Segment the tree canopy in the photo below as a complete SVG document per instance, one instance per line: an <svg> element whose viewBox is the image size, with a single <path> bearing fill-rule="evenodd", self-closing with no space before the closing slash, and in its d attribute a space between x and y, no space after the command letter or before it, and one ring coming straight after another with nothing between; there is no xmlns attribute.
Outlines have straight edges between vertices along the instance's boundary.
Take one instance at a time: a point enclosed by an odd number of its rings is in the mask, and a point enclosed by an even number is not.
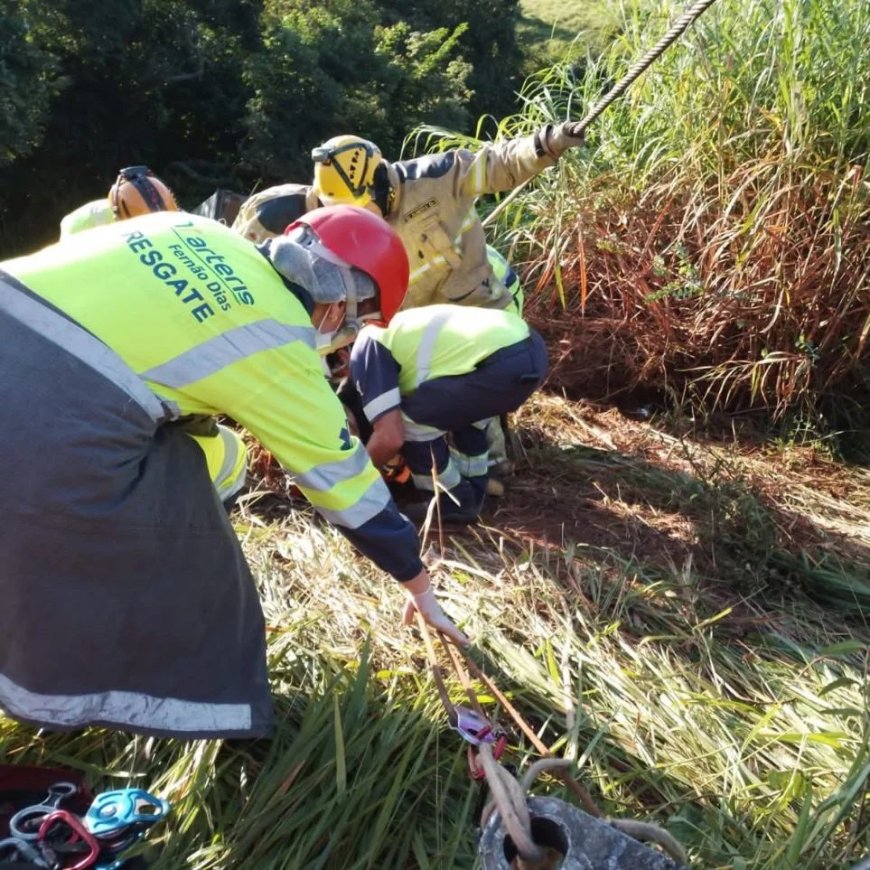
<svg viewBox="0 0 870 870"><path fill-rule="evenodd" d="M353 131L377 142L387 156L398 158L405 135L422 122L468 130L480 104L491 101L484 111L508 111L521 60L513 34L518 0L490 0L471 11L458 4L418 3L408 13L391 0L328 0L316 5L299 0L0 0L0 256L22 253L56 238L59 218L83 202L104 195L121 166L146 163L175 189L183 207L193 207L219 186L246 190L267 184L311 178L310 148L334 134Z"/></svg>

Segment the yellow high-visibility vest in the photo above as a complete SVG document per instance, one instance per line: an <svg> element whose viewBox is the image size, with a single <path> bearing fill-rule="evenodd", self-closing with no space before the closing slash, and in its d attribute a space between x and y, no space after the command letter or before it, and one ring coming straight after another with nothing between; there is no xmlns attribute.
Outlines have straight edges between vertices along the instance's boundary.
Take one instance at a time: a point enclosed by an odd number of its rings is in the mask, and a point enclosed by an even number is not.
<svg viewBox="0 0 870 870"><path fill-rule="evenodd" d="M315 332L306 309L253 244L213 220L178 212L160 212L96 228L27 256L5 262L0 267L84 327L115 351L177 415L226 414L250 431L295 477L302 491L328 520L355 529L382 510L391 499L361 444L349 435L344 410L323 376L320 357L314 348Z"/></svg>

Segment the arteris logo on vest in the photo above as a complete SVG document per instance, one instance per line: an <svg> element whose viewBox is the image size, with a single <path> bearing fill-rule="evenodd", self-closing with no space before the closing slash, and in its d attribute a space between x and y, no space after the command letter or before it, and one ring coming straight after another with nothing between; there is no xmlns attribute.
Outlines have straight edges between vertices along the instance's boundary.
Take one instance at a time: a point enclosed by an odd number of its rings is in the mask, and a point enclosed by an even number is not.
<svg viewBox="0 0 870 870"><path fill-rule="evenodd" d="M189 312L199 323L215 315L217 309L230 311L232 300L241 305L254 305L254 296L223 255L209 246L209 242L196 232L196 226L192 223L173 225L171 232L178 241L169 241L168 248L171 255L163 252L151 238L139 231L123 234L128 250L138 255L139 263L150 269L153 275L174 292L175 296L188 308ZM185 277L178 267L183 268L190 277ZM169 260L176 259L178 266Z"/></svg>

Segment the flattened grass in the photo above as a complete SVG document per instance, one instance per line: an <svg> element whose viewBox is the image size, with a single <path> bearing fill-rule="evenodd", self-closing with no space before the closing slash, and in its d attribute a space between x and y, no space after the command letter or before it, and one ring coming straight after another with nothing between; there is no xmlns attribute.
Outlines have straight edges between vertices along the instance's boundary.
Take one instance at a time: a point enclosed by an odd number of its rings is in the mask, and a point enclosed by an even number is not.
<svg viewBox="0 0 870 870"><path fill-rule="evenodd" d="M827 870L851 865L870 848L863 808L868 772L867 650L870 634L859 609L833 610L807 595L801 581L780 586L769 574L731 585L730 566L761 561L767 546L800 559L801 541L771 534L723 540L718 569L663 538L662 551L636 550L554 530L547 541L513 527L507 505L485 526L432 552L445 606L475 638L474 655L555 753L575 760L578 775L607 814L657 821L685 843L695 867ZM148 838L160 868L474 867L479 789L466 775L464 744L446 725L416 632L399 626L402 597L392 582L361 561L335 532L290 509L266 521L250 503L235 518L264 601L276 719L274 739L254 742L189 742L136 738L96 729L73 735L44 735L0 719L0 761L71 765L87 772L94 788L141 785L173 801L173 815ZM651 424L622 430L551 397L539 397L521 412L519 438L526 458L516 488L562 453L551 475L574 475L606 493L614 522L656 527L679 516L699 528L731 498L715 489L726 479L743 493L739 504L750 517L768 515L775 531L787 509L799 507L818 534L847 533L854 546L851 580L858 582L870 540L870 499L856 499L850 508L828 494L813 500L811 481L797 461L791 464L675 440ZM523 764L537 756L515 733L509 759ZM534 789L571 799L557 782L542 778ZM536 501L520 494L521 507L531 515L544 503L543 483ZM603 450L579 450L597 431ZM496 701L482 693L484 705L497 714ZM454 701L462 700L461 687L451 680ZM700 531L693 545L711 546ZM678 471L684 484L669 488Z"/></svg>

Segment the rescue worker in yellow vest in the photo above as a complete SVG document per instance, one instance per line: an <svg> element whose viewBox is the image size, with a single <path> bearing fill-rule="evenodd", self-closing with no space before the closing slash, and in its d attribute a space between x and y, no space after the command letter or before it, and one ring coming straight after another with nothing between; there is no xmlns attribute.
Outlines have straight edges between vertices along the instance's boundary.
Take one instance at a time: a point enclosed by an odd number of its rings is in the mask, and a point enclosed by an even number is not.
<svg viewBox="0 0 870 870"><path fill-rule="evenodd" d="M361 209L339 207L315 211L260 249L213 220L176 212L157 213L98 228L25 257L0 263L0 398L7 419L15 420L0 456L0 708L12 717L54 730L100 724L143 733L194 738L262 735L269 731L271 715L263 616L253 579L231 525L210 481L202 453L183 432L188 417L226 413L241 424L280 460L318 512L407 590L406 621L416 612L458 642L467 642L436 601L412 524L400 514L362 445L350 435L342 406L323 377L317 349L334 331L357 328L366 317L388 323L406 290L408 263L400 242L384 221Z"/></svg>
<svg viewBox="0 0 870 870"><path fill-rule="evenodd" d="M61 239L84 230L159 211L179 211L178 204L170 188L145 165L122 168L106 199L87 203L61 220ZM240 433L209 418L199 424L199 435L194 430L193 424L188 429L188 433L203 451L212 481L224 505L228 510L246 483L247 450Z"/></svg>
<svg viewBox="0 0 870 870"><path fill-rule="evenodd" d="M541 384L547 371L547 353L543 339L513 312L439 304L399 312L386 327L365 326L351 349L350 372L362 402L364 416L373 426L365 445L375 465L383 465L401 450L410 468L416 489L437 494L441 519L463 523L475 521L483 506L489 469L485 420L516 410ZM428 505L407 505L405 513L420 520Z"/></svg>
<svg viewBox="0 0 870 870"><path fill-rule="evenodd" d="M87 229L110 224L116 221L159 211L178 211L179 207L174 195L167 185L145 165L122 167L106 198L86 203L63 218L60 225L60 238L64 238Z"/></svg>
<svg viewBox="0 0 870 870"><path fill-rule="evenodd" d="M485 233L474 203L482 195L510 190L553 165L566 149L582 144L583 139L570 136L564 124L556 126L547 124L534 135L487 144L475 151L459 149L396 162L386 162L376 144L355 135L338 135L313 150L314 189L299 185L284 185L263 191L243 204L232 228L256 242L280 232L281 221L319 204L343 203L364 207L384 217L401 237L411 264L411 278L403 310L440 302L512 310L522 315L523 291L517 274L500 253L486 243ZM501 477L512 472L501 422L495 418L487 423L491 458ZM339 389L343 402L358 412L358 398L346 383ZM498 496L504 492L502 481L494 477L489 482L490 494Z"/></svg>
<svg viewBox="0 0 870 870"><path fill-rule="evenodd" d="M522 316L523 292L519 277L503 256L486 242L485 233L475 205L479 196L510 190L553 165L565 150L584 141L569 135L564 125L547 125L531 136L485 144L479 150L455 149L414 159L388 162L374 143L353 135L336 136L313 150L315 192L324 204L346 203L365 207L383 216L396 229L408 253L411 269L409 290L402 308L414 308L440 302L511 310ZM489 480L489 493L498 496L504 494L503 478L513 472L500 419L495 418L485 422L490 455L498 473ZM355 398L344 388L342 397L352 405Z"/></svg>

